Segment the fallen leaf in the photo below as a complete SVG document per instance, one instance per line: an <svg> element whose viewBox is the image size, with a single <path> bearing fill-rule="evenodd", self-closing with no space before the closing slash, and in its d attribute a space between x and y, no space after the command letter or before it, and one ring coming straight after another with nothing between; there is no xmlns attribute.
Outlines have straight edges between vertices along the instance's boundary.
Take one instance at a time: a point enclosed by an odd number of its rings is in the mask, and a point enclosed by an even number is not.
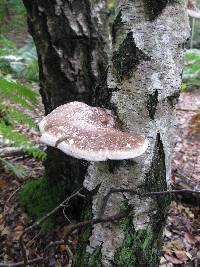
<svg viewBox="0 0 200 267"><path fill-rule="evenodd" d="M187 232L186 232L184 236L184 240L188 243L192 245L194 245L195 244L197 240L195 238L191 233Z"/></svg>
<svg viewBox="0 0 200 267"><path fill-rule="evenodd" d="M177 250L183 250L184 249L184 245L182 241L183 240L177 239L173 241L172 242L172 243Z"/></svg>
<svg viewBox="0 0 200 267"><path fill-rule="evenodd" d="M188 259L188 257L186 253L186 252L187 251L178 250L174 251L175 254L178 259L185 263Z"/></svg>
<svg viewBox="0 0 200 267"><path fill-rule="evenodd" d="M182 264L183 262L175 257L173 256L171 256L166 254L163 256L167 259L166 260L174 264Z"/></svg>
<svg viewBox="0 0 200 267"><path fill-rule="evenodd" d="M3 179L0 179L0 189L2 189L6 187L7 186L7 182Z"/></svg>

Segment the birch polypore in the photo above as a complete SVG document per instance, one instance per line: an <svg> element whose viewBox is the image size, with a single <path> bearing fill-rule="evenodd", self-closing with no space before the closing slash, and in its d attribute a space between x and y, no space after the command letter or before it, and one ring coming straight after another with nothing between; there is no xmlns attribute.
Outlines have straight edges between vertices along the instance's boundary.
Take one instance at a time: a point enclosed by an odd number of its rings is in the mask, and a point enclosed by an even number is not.
<svg viewBox="0 0 200 267"><path fill-rule="evenodd" d="M40 141L50 146L56 147L65 153L71 156L91 161L104 161L108 159L118 160L125 159L134 158L144 153L148 147L148 143L144 136L132 133L123 132L116 128L115 118L109 110L96 107L92 107L80 102L75 101L64 105L62 105L55 109L40 122L39 127L42 134Z"/></svg>

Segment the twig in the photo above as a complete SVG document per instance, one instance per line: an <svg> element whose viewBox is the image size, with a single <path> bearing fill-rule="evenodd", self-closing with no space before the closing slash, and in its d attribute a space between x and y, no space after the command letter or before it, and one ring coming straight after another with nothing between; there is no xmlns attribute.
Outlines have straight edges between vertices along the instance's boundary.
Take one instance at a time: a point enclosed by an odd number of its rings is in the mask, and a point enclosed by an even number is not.
<svg viewBox="0 0 200 267"><path fill-rule="evenodd" d="M160 191L156 192L144 192L138 191L134 189L111 188L108 192L103 199L101 207L99 212L98 217L102 217L104 213L106 206L106 205L111 194L116 193L131 193L135 195L137 195L141 197L145 197L156 196L172 194L183 194L187 193L200 194L200 191L187 189L177 190Z"/></svg>
<svg viewBox="0 0 200 267"><path fill-rule="evenodd" d="M106 217L102 218L104 217L89 220L80 222L75 224L69 225L66 230L65 241L73 231L79 229L86 227L90 225L94 225L100 223L112 222L117 221L129 215L133 208L133 207L131 204L127 209L115 215Z"/></svg>
<svg viewBox="0 0 200 267"><path fill-rule="evenodd" d="M82 188L75 192L67 198L55 208L44 216L37 221L33 224L25 229L21 235L19 239L19 241L23 256L24 260L24 265L27 266L28 264L28 258L26 253L26 249L23 240L23 238L26 233L39 225L56 212L73 198L79 194L83 189L83 186Z"/></svg>
<svg viewBox="0 0 200 267"><path fill-rule="evenodd" d="M20 261L22 262L12 263L8 264L0 263L0 267L16 267L25 266L24 261ZM43 262L47 260L47 258L39 257L38 258L30 260L28 260L28 265L39 263Z"/></svg>
<svg viewBox="0 0 200 267"><path fill-rule="evenodd" d="M183 111L188 112L186 111L195 112L199 111L199 109L188 109L180 108L175 109L178 111Z"/></svg>
<svg viewBox="0 0 200 267"><path fill-rule="evenodd" d="M65 211L66 207L63 207L63 214L64 216L71 225L72 223L70 219L69 219Z"/></svg>
<svg viewBox="0 0 200 267"><path fill-rule="evenodd" d="M6 207L8 203L15 194L20 190L21 186L19 187L13 192L12 193L6 201L4 207L4 216L6 216Z"/></svg>
<svg viewBox="0 0 200 267"><path fill-rule="evenodd" d="M25 152L21 149L23 148L11 147L3 147L5 148L0 148L0 155L5 157L12 156L21 155L25 155Z"/></svg>
<svg viewBox="0 0 200 267"><path fill-rule="evenodd" d="M47 245L45 249L44 250L45 255L46 254L48 250L52 247L57 245L61 245L65 244L65 241L63 240L58 240L60 241L50 242L48 246Z"/></svg>

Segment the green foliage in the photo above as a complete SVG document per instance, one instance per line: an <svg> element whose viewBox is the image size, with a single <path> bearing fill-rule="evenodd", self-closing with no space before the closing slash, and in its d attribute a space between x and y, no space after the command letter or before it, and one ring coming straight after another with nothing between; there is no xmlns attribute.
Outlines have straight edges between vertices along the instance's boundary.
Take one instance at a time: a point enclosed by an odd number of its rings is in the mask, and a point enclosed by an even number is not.
<svg viewBox="0 0 200 267"><path fill-rule="evenodd" d="M3 0L0 0L0 12L2 15L2 16L1 32L6 33L12 31L14 28L15 32L23 30L26 26L26 11L24 6L22 2L22 0L11 0L7 1ZM1 14L0 16L1 18Z"/></svg>
<svg viewBox="0 0 200 267"><path fill-rule="evenodd" d="M48 213L58 205L57 192L57 188L51 187L48 186L47 180L44 176L42 178L35 180L29 182L24 185L23 185L22 189L20 193L20 199L21 205L25 208L29 215L32 219L37 220ZM42 226L45 228L51 228L53 225L53 218L49 218L48 220L44 222Z"/></svg>
<svg viewBox="0 0 200 267"><path fill-rule="evenodd" d="M15 44L4 36L2 35L0 35L0 56L3 56L16 53L17 52L17 48Z"/></svg>
<svg viewBox="0 0 200 267"><path fill-rule="evenodd" d="M5 0L0 0L0 29L3 24L5 19Z"/></svg>
<svg viewBox="0 0 200 267"><path fill-rule="evenodd" d="M23 78L31 82L38 82L39 78L38 76L39 72L38 64L37 59L37 55L35 47L32 38L27 39L27 43L25 46L18 50L12 42L3 36L1 36L0 39L0 69L3 74L11 74L15 76L17 78Z"/></svg>
<svg viewBox="0 0 200 267"><path fill-rule="evenodd" d="M27 66L22 73L23 75L26 79L26 80L36 82L39 80L39 68L38 63L36 59L33 59Z"/></svg>
<svg viewBox="0 0 200 267"><path fill-rule="evenodd" d="M34 144L30 142L27 136L16 131L14 131L12 126L11 125L7 125L3 120L0 123L0 135L2 140L1 141L3 144L12 146L20 148L23 151L31 155L35 158L44 159L46 158L46 153L40 149Z"/></svg>
<svg viewBox="0 0 200 267"><path fill-rule="evenodd" d="M0 164L1 162L4 166L6 168L11 172L17 177L20 178L24 178L27 174L27 173L26 169L19 165L20 164L16 164L9 162L10 161L3 159L1 156L0 159Z"/></svg>
<svg viewBox="0 0 200 267"><path fill-rule="evenodd" d="M0 96L2 100L0 104L0 110L1 114L0 125L0 143L5 146L7 145L16 147L35 158L38 158L44 160L46 157L46 153L38 147L38 145L32 143L26 135L21 133L16 130L16 126L21 125L26 125L38 132L38 128L33 119L27 114L29 110L34 110L37 106L37 100L38 94L26 86L14 81L10 81L4 78L0 78ZM25 174L24 170L19 166L15 164L0 157L1 163L18 177L23 177Z"/></svg>
<svg viewBox="0 0 200 267"><path fill-rule="evenodd" d="M14 81L9 81L8 79L2 78L0 76L0 95L4 96L4 97L8 98L13 102L22 106L29 109L33 110L37 103L37 100L38 94L26 86Z"/></svg>
<svg viewBox="0 0 200 267"><path fill-rule="evenodd" d="M200 51L196 49L190 49L192 50L187 50L185 53L185 65L183 73L183 81L182 90L185 91L189 88L192 87L200 87Z"/></svg>

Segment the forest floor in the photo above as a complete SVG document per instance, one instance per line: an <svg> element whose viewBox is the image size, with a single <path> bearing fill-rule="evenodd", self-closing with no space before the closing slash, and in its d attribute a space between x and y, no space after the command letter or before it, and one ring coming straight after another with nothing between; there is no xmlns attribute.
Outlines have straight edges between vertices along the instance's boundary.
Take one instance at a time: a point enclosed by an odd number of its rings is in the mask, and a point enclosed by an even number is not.
<svg viewBox="0 0 200 267"><path fill-rule="evenodd" d="M19 199L19 193L23 184L33 179L37 179L43 175L44 168L42 162L23 155L16 156L12 156L8 159L21 164L29 171L28 176L24 179L19 180L0 166L0 262L18 262L23 260L23 253L19 241L20 237L24 230L33 223L28 217L24 209L20 206ZM200 200L195 195L182 197L178 196L171 202L167 224L164 233L164 244L161 255L161 262L160 267L173 267L177 266L192 267L200 267ZM200 92L197 90L185 93L182 93L177 107L176 140L173 157L172 172L172 180L173 188L180 189L200 189ZM67 223L66 216L63 216L61 224L53 231L47 231L38 227L32 229L24 236L24 240L27 254L29 259L35 259L39 257L44 257L45 248L53 241L62 240L66 230ZM29 266L54 266L71 267L70 261L75 251L77 239L77 234L76 232L67 246L61 242L57 245L52 247L45 252L49 259L48 263L31 265ZM20 130L27 133L30 138L37 140L38 137L29 129L23 128Z"/></svg>

